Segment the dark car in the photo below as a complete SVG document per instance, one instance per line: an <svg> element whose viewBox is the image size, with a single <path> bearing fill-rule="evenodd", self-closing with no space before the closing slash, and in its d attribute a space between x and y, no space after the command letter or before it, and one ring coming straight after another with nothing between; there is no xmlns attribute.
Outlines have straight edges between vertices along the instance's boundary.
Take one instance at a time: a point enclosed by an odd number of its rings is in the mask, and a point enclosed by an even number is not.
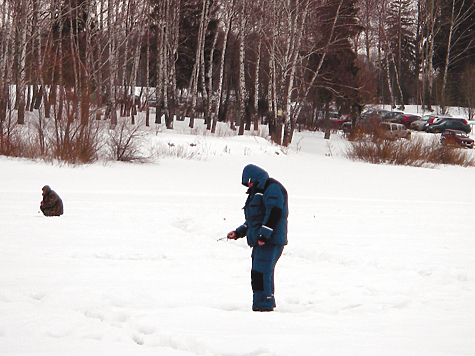
<svg viewBox="0 0 475 356"><path fill-rule="evenodd" d="M426 114L421 117L421 118L417 120L412 122L410 126L411 129L421 131L427 131L428 127L435 123L435 122L439 122L440 123L443 119L447 119L451 117L449 116L444 116L433 114Z"/></svg>
<svg viewBox="0 0 475 356"><path fill-rule="evenodd" d="M440 141L443 145L463 147L472 149L474 146L474 140L468 136L465 132L457 130L448 129L444 131L441 135Z"/></svg>
<svg viewBox="0 0 475 356"><path fill-rule="evenodd" d="M459 121L463 123L467 124L466 120L462 118L457 118L447 115L433 115L435 116L430 116L429 121L428 119L427 124L424 128L424 131L429 132L429 128L434 125L438 125L445 121L451 120L455 121Z"/></svg>
<svg viewBox="0 0 475 356"><path fill-rule="evenodd" d="M461 122L465 124L468 124L468 121L463 118L455 117L450 117L444 116L446 117L439 117L435 118L432 122L432 125L436 125L441 123L444 121L457 121Z"/></svg>
<svg viewBox="0 0 475 356"><path fill-rule="evenodd" d="M394 118L405 113L401 112L402 111L391 111L383 114L381 118L383 122L384 121L389 121Z"/></svg>
<svg viewBox="0 0 475 356"><path fill-rule="evenodd" d="M416 114L400 114L398 115L393 117L388 120L387 121L395 123L402 124L407 128L410 128L413 122L421 119L421 116Z"/></svg>
<svg viewBox="0 0 475 356"><path fill-rule="evenodd" d="M382 109L371 109L366 111L361 114L361 119L371 119L376 118L380 119L385 115L389 113L389 111Z"/></svg>
<svg viewBox="0 0 475 356"><path fill-rule="evenodd" d="M467 134L471 132L471 128L468 124L461 121L455 120L449 120L451 119L440 122L439 124L433 124L429 126L426 130L428 132L435 133L439 133L443 132L448 129L457 130L464 131L462 132L468 133Z"/></svg>

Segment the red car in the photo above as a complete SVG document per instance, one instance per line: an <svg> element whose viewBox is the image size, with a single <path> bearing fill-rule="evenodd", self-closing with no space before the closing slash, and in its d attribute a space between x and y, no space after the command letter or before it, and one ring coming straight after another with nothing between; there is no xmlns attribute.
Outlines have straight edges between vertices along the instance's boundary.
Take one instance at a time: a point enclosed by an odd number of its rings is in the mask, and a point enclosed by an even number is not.
<svg viewBox="0 0 475 356"><path fill-rule="evenodd" d="M447 129L441 135L440 141L444 145L451 146L455 146L472 149L474 146L474 140L468 136L465 132L457 130Z"/></svg>
<svg viewBox="0 0 475 356"><path fill-rule="evenodd" d="M400 114L386 121L402 124L407 128L411 128L410 127L413 122L421 119L421 116L416 114Z"/></svg>

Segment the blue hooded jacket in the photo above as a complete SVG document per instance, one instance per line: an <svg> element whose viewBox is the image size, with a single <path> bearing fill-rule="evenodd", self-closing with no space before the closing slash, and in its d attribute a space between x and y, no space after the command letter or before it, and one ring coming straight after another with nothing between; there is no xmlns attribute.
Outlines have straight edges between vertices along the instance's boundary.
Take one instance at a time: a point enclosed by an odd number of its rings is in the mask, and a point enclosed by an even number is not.
<svg viewBox="0 0 475 356"><path fill-rule="evenodd" d="M267 172L261 168L255 165L249 164L244 168L242 176L242 184L248 186L249 182L253 183L252 187L247 190L248 197L244 207L245 223L236 229L236 233L238 237L242 237L247 236L247 241L249 246L253 247L257 245L259 240L263 241L267 244L278 245L287 245L287 239L288 198L286 189L277 180L270 178Z"/></svg>

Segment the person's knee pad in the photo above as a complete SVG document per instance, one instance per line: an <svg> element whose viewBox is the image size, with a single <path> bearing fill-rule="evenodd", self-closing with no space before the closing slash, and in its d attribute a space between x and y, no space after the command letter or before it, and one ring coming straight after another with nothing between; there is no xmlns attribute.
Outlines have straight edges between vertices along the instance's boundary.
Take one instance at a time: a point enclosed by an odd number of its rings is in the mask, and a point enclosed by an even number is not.
<svg viewBox="0 0 475 356"><path fill-rule="evenodd" d="M263 273L253 270L251 270L251 280L252 290L255 292L260 291L264 291L264 277Z"/></svg>

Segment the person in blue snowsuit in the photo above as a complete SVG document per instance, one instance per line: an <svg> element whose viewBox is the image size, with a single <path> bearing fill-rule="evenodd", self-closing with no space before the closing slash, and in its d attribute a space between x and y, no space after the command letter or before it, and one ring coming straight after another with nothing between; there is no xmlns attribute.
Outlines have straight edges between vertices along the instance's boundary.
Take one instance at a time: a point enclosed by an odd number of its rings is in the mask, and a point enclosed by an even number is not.
<svg viewBox="0 0 475 356"><path fill-rule="evenodd" d="M281 183L270 177L265 170L255 165L249 164L244 168L242 176L242 184L248 188L248 197L244 207L245 223L227 235L228 239L238 239L247 236L247 243L252 249L252 259L251 282L253 293L252 311L273 311L276 305L274 295L274 274L275 266L280 257L287 242L288 193Z"/></svg>

